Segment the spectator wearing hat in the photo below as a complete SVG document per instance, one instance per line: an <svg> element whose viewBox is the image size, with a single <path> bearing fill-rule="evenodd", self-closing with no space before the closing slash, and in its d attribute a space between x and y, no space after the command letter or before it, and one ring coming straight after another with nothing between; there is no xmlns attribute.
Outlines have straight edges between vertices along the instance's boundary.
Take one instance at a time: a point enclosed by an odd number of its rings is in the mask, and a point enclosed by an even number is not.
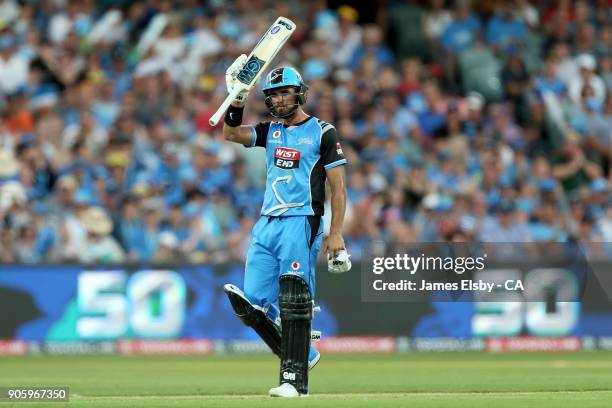
<svg viewBox="0 0 612 408"><path fill-rule="evenodd" d="M558 242L566 240L566 235L563 231L567 225L563 225L563 219L558 207L557 201L553 199L546 199L539 203L538 207L534 212L533 216L529 224L529 231L534 241Z"/></svg>
<svg viewBox="0 0 612 408"><path fill-rule="evenodd" d="M179 262L182 260L182 256L180 255L179 244L178 238L170 231L164 231L159 234L158 244L154 255L152 258L153 262L157 263L166 264Z"/></svg>
<svg viewBox="0 0 612 408"><path fill-rule="evenodd" d="M162 230L171 232L177 239L180 247L181 248L189 237L191 232L191 226L188 220L185 216L182 206L176 202L170 208L165 219L165 221L162 225Z"/></svg>
<svg viewBox="0 0 612 408"><path fill-rule="evenodd" d="M607 216L607 209L610 204L610 191L608 179L601 177L595 179L591 182L590 187L591 196L589 202L589 209L593 214L596 218Z"/></svg>
<svg viewBox="0 0 612 408"><path fill-rule="evenodd" d="M588 85L594 90L594 97L601 101L605 100L606 92L606 88L602 79L595 73L597 62L593 55L589 54L581 54L576 58L577 64L580 70L579 75L570 79L568 83L568 93L571 99L576 103L580 103L583 88Z"/></svg>
<svg viewBox="0 0 612 408"><path fill-rule="evenodd" d="M27 199L24 187L18 181L8 181L0 184L0 229L8 229L13 230L12 233L16 233L18 228L22 225L26 224L31 218L27 205Z"/></svg>
<svg viewBox="0 0 612 408"><path fill-rule="evenodd" d="M419 241L426 242L433 242L441 240L441 231L439 228L440 224L444 219L448 219L451 210L453 206L453 202L450 197L436 193L429 193L422 199L421 206L422 211L415 217L414 224L415 230Z"/></svg>
<svg viewBox="0 0 612 408"><path fill-rule="evenodd" d="M82 221L86 231L86 238L78 243L76 253L78 261L84 263L122 263L125 259L125 253L117 241L111 235L113 227L112 221L105 210L99 207L90 207L82 214Z"/></svg>
<svg viewBox="0 0 612 408"><path fill-rule="evenodd" d="M0 34L0 93L5 94L13 94L21 88L27 86L29 75L29 65L30 61L22 55L18 53L16 48L17 44L17 39L13 34L9 33Z"/></svg>
<svg viewBox="0 0 612 408"><path fill-rule="evenodd" d="M12 150L6 149L0 149L0 182L12 181L17 181L19 178L19 173L21 165L19 161L15 157Z"/></svg>
<svg viewBox="0 0 612 408"><path fill-rule="evenodd" d="M331 44L335 51L333 59L334 63L338 66L344 66L348 65L350 59L362 42L363 30L357 23L359 18L359 13L353 7L346 5L341 5L336 11L338 21L337 28L331 40Z"/></svg>
<svg viewBox="0 0 612 408"><path fill-rule="evenodd" d="M479 237L482 242L493 243L514 243L531 242L532 238L526 224L517 222L516 204L512 201L508 200L501 200L495 207L495 218L488 219L482 226Z"/></svg>

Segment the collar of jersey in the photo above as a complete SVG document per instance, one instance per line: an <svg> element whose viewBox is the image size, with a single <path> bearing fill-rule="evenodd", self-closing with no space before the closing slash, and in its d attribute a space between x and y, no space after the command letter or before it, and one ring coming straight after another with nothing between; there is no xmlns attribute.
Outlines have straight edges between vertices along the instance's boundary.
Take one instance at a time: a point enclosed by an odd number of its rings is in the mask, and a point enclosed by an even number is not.
<svg viewBox="0 0 612 408"><path fill-rule="evenodd" d="M283 126L284 128L293 127L295 126L296 127L301 125L305 123L311 119L313 118L313 116L309 116L309 117L300 122L299 122L295 124L289 125L283 124Z"/></svg>

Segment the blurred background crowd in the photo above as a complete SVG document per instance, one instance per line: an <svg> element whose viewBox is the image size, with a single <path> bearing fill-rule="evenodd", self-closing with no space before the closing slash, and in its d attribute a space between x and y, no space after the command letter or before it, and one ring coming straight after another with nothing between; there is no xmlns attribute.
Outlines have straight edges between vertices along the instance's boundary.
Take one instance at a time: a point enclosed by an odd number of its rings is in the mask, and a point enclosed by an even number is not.
<svg viewBox="0 0 612 408"><path fill-rule="evenodd" d="M611 170L612 148L612 9L610 0L572 1L360 1L169 0L0 0L0 262L215 262L243 260L263 196L266 163L262 149L247 149L223 141L220 127L210 128L208 118L226 95L224 72L238 54L248 52L279 14L293 19L299 28L276 62L298 67L311 90L305 111L337 126L348 161L348 204L344 238L355 258L370 241L418 242L423 241L546 242L612 242ZM269 119L260 90L255 89L247 105L245 124Z"/></svg>

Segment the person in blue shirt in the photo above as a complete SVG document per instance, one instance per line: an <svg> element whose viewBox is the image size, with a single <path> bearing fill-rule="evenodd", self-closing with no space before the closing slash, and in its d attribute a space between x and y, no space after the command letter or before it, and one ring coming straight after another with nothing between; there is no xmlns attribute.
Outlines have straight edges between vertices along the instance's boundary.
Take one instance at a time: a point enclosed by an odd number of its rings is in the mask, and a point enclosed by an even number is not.
<svg viewBox="0 0 612 408"><path fill-rule="evenodd" d="M308 88L295 68L281 67L273 70L267 75L263 89L266 105L270 113L276 120L255 125L242 125L243 111L247 93L240 94L227 111L223 131L225 139L249 147L260 147L266 150L267 178L261 217L253 228L252 241L247 257L244 281L244 292L230 283L224 288L237 315L245 324L253 328L281 360L279 387L270 389L270 396L293 397L308 394L308 371L319 361L320 353L310 345L312 312L315 292L315 267L317 255L322 244L325 183L329 180L332 212L330 232L324 251L334 259L345 247L342 231L346 202L344 156L338 135L334 126L304 112L302 106L306 101ZM241 56L230 67L226 76L229 89L233 89L234 79L247 57Z"/></svg>
<svg viewBox="0 0 612 408"><path fill-rule="evenodd" d="M534 87L538 96L542 98L546 92L550 92L560 99L567 94L567 89L564 83L557 75L557 61L553 58L548 58L545 62L542 74L537 77L534 84Z"/></svg>
<svg viewBox="0 0 612 408"><path fill-rule="evenodd" d="M442 45L449 51L454 54L458 54L463 51L472 47L476 40L481 29L481 24L477 17L470 13L469 7L469 3L465 1L460 1L455 12L455 17L443 33L441 39Z"/></svg>
<svg viewBox="0 0 612 408"><path fill-rule="evenodd" d="M507 51L513 47L523 44L527 37L527 29L526 25L522 19L514 14L513 10L508 5L504 5L499 9L499 13L491 18L487 24L486 33L486 39L488 43L498 50L503 51Z"/></svg>

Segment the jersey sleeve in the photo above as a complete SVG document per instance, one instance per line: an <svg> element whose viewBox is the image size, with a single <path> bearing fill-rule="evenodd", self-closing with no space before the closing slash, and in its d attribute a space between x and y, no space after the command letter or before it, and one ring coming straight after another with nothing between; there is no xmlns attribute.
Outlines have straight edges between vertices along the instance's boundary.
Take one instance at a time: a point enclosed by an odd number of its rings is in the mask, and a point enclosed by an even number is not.
<svg viewBox="0 0 612 408"><path fill-rule="evenodd" d="M340 140L336 130L331 124L328 128L323 130L324 132L321 138L321 151L320 149L321 159L325 169L328 170L337 166L346 164L348 162L345 158L340 144Z"/></svg>
<svg viewBox="0 0 612 408"><path fill-rule="evenodd" d="M266 147L267 136L270 126L270 122L261 122L256 125L251 125L247 126L251 129L252 140L250 145L245 145L245 147L253 147L257 146L262 147Z"/></svg>

